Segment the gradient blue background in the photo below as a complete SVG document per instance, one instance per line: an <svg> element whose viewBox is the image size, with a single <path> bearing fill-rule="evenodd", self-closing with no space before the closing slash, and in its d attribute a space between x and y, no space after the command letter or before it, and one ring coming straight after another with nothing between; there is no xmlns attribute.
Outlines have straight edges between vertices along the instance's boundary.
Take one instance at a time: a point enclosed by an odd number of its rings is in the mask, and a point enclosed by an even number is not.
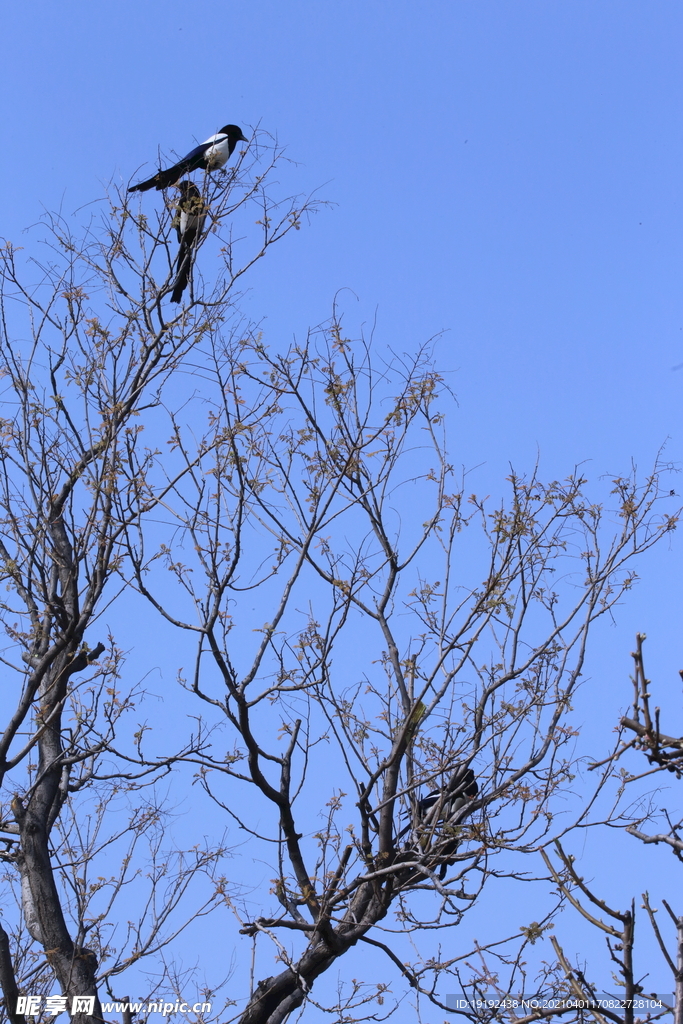
<svg viewBox="0 0 683 1024"><path fill-rule="evenodd" d="M376 319L377 344L409 351L443 330L438 358L460 403L450 427L454 462L470 471L471 490L497 494L511 465L528 472L539 458L543 476L565 475L583 461L590 476L628 472L632 459L644 474L665 442L667 457L680 464L683 331L681 296L682 72L683 8L678 0L442 0L286 0L25 2L3 6L3 55L0 71L4 108L0 173L0 234L30 248L38 235L22 233L48 208L70 213L101 196L104 186L154 169L158 148L182 153L226 122L261 126L276 134L293 161L286 182L295 191L311 190L337 204L284 242L251 276L243 311L264 324L267 342L284 345L327 317L338 290L350 334ZM682 666L680 544L675 541L641 562L642 583L623 608L617 623L596 630L579 718L596 754L611 742L611 730L628 698L629 653L636 630L648 632L648 668L673 731L683 732L678 668ZM648 884L655 900L668 893L655 886L675 866L670 852L641 849L626 837L618 855L596 848L595 870L605 895L623 905ZM174 667L147 651L144 670L156 664L171 684ZM671 987L653 953L651 987Z"/></svg>

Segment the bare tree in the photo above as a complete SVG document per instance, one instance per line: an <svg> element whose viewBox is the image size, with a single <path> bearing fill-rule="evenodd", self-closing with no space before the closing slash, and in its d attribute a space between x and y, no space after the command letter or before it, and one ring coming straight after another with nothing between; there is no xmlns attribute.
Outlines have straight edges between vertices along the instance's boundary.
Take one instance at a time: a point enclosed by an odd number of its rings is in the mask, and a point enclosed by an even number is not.
<svg viewBox="0 0 683 1024"><path fill-rule="evenodd" d="M121 683L123 656L102 615L126 588L125 531L164 500L147 473L155 464L155 418L174 379L206 332L229 313L235 285L244 272L312 208L310 201L270 199L272 170L282 155L258 132L229 172L206 179L201 187L214 231L196 242L212 249L212 285L178 309L167 304L174 277L173 201L151 215L134 210L118 190L80 235L72 234L64 217L50 219L41 257L22 263L22 253L7 242L0 253L0 355L4 408L0 431L0 568L6 594L0 606L5 641L1 656L6 675L0 738L0 829L4 836L5 927L0 927L0 972L5 1014L14 1024L24 1024L17 997L50 990L55 978L76 1024L103 1019L99 991L144 957L158 956L188 920L216 905L222 886L211 882L223 851L219 837L205 849L177 850L164 831L164 810L154 784L184 756L201 754L202 737L191 736L181 751L148 753L142 726L129 743L143 691ZM139 909L124 912L124 928L113 905L130 891ZM208 887L199 885L201 874L209 875ZM188 888L194 897L183 911ZM126 472L134 460L137 475Z"/></svg>
<svg viewBox="0 0 683 1024"><path fill-rule="evenodd" d="M467 493L455 479L443 432L448 393L427 351L373 365L369 344L347 340L337 316L304 343L278 355L244 328L227 338L218 330L204 337L202 402L211 402L200 441L191 404L171 420L175 462L159 461L155 471L174 522L166 537L150 536L143 518L128 530L128 555L135 566L139 589L169 622L197 640L192 670L182 675L213 723L223 721L228 740L195 759L205 791L250 838L250 853L270 865L273 886L260 914L232 900L242 934L253 942L252 974L238 1015L241 1024L278 1024L309 1001L316 981L360 942L379 950L417 996L445 1008L441 991L465 966L460 956L446 958L429 939L459 924L488 881L517 875L512 854L530 852L548 837L553 815L551 796L570 779L571 698L583 668L590 627L613 609L636 578L631 562L674 526L675 518L659 512L661 466L641 485L634 479L614 478L607 501L589 497L581 474L548 483L511 473L508 499L497 504ZM374 989L353 982L326 1007L341 1019L365 1020ZM384 1002L387 984L378 983L373 998ZM133 481L141 470L133 460L128 471Z"/></svg>
<svg viewBox="0 0 683 1024"><path fill-rule="evenodd" d="M665 913L663 920L657 917L658 910L648 891L642 892L639 906L644 912L675 993L672 1005L665 998L662 1011L658 1013L653 998L664 993L653 993L648 981L654 967L639 950L636 940L636 895L630 895L628 910L616 910L598 895L599 882L589 882L577 871L576 858L555 841L555 862L544 848L540 851L561 898L573 906L590 925L606 935L607 963L614 981L610 994L598 989L594 981L601 964L582 962L584 958L572 959L558 938L551 938L557 957L557 974L564 979L567 993L580 1001L586 1014L601 1022L609 1020L631 1024L648 1010L651 1017L673 1012L676 1024L683 1022L683 915L674 911L675 898L657 897ZM616 745L606 759L588 765L591 771L601 770L599 782L582 809L578 821L566 831L571 835L575 827L620 830L648 846L667 846L679 861L683 859L680 808L660 805L661 789L646 791L627 802L636 783L662 781L662 773L671 773L678 780L683 773L683 740L661 730L661 707L652 708L652 682L645 675L643 648L645 634L637 634L634 663L632 711L621 717ZM635 773L627 769L621 759L635 750L644 754L650 767ZM610 793L610 783L617 783L606 813L591 818L600 796Z"/></svg>
<svg viewBox="0 0 683 1024"><path fill-rule="evenodd" d="M520 859L548 841L553 827L553 797L572 777L571 699L583 669L590 627L615 607L635 580L634 560L674 527L675 517L660 511L660 465L647 480L615 478L608 497L590 497L582 474L549 483L511 473L507 498L495 503L468 493L454 475L443 425L450 397L429 350L373 363L369 343L345 339L338 316L300 345L275 355L234 311L235 289L244 273L316 206L310 198L272 199L270 173L282 156L259 134L229 171L201 181L201 215L211 227L192 238L193 272L179 309L172 302L177 266L173 199L150 216L116 193L102 217L75 238L63 218L52 219L45 260L23 265L11 244L2 250L2 370L8 414L1 424L0 557L7 597L1 605L9 699L0 744L5 911L0 934L0 977L6 1017L23 1024L18 997L50 990L55 978L76 1024L103 1019L99 995L147 957L171 986L179 984L175 939L188 921L221 905L233 911L253 959L237 1014L242 1024L278 1024L307 1003L347 1020L376 1019L389 983L352 981L333 994L316 982L360 944L373 951L421 1002L445 1008L442 986L498 984L491 963L508 964L509 985L527 986L523 951L548 928L549 917L446 958L439 943L493 883L527 876ZM178 750L159 750L138 718L143 690L122 684L124 643L104 623L111 602L133 599L130 583L195 647L181 679L205 714ZM225 815L205 848L177 849L167 831L157 781L182 764L193 764L197 782ZM269 865L273 885L258 911L216 873L230 824L248 834L250 856ZM549 990L568 991L569 977L559 961L542 980ZM570 899L569 866L556 878L560 901ZM130 891L143 910L121 915ZM92 1007L71 1005L75 996L92 999Z"/></svg>

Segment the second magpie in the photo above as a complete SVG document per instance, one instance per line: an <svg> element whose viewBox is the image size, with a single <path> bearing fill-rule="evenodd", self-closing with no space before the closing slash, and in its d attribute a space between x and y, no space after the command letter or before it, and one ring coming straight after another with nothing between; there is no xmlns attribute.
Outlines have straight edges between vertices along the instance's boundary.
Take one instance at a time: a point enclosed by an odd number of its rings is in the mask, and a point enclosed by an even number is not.
<svg viewBox="0 0 683 1024"><path fill-rule="evenodd" d="M181 193L181 197L178 203L178 211L174 221L180 246L176 262L177 273L170 302L179 303L189 280L195 250L203 232L206 220L207 210L197 187L193 182L183 181L177 186Z"/></svg>

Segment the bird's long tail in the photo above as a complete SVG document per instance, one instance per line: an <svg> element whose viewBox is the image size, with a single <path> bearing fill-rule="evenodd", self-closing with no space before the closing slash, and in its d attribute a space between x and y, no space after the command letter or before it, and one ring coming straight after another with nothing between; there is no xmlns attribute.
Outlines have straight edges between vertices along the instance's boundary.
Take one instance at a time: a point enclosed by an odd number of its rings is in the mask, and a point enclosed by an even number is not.
<svg viewBox="0 0 683 1024"><path fill-rule="evenodd" d="M155 188L159 190L167 188L176 183L184 172L184 168L179 165L175 165L165 170L160 170L151 178L137 184L129 187L127 191L132 192L138 191L143 192Z"/></svg>
<svg viewBox="0 0 683 1024"><path fill-rule="evenodd" d="M182 243L178 253L177 264L177 272L171 297L171 302L176 303L180 302L184 291L188 284L192 263L192 247Z"/></svg>

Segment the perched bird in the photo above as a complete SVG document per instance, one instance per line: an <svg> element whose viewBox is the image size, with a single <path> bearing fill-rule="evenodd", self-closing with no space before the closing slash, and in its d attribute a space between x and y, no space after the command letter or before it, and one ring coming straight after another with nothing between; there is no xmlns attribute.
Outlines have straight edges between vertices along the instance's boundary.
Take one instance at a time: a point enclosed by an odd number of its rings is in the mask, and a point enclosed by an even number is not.
<svg viewBox="0 0 683 1024"><path fill-rule="evenodd" d="M204 230L207 214L207 210L197 187L193 182L183 181L177 186L181 193L174 222L179 243L179 249L176 261L176 276L170 302L179 303L188 283L197 244Z"/></svg>
<svg viewBox="0 0 683 1024"><path fill-rule="evenodd" d="M437 821L447 821L454 816L457 811L478 794L478 787L472 768L464 768L460 765L455 770L446 786L432 791L418 802L418 809L421 822L431 824ZM438 805L438 815L434 818L436 812L431 809Z"/></svg>
<svg viewBox="0 0 683 1024"><path fill-rule="evenodd" d="M448 824L461 808L476 797L479 788L472 769L458 766L446 786L439 790L434 790L418 803L418 807L423 827L430 829L438 822L443 822L445 835L448 836ZM457 853L461 840L460 835L452 834L443 845L439 851L440 856L444 857L440 864L439 875L440 882L445 879L448 869L455 863L455 859L450 859Z"/></svg>
<svg viewBox="0 0 683 1024"><path fill-rule="evenodd" d="M445 786L434 790L417 802L417 810L418 820L415 826L408 825L398 836L399 841L410 828L415 828L419 839L419 847L424 850L434 842L433 850L441 859L439 877L443 882L448 868L456 861L449 859L456 853L461 841L456 829L449 829L449 825L459 810L476 797L478 790L478 784L471 768L458 765ZM436 825L442 823L441 827L437 830Z"/></svg>
<svg viewBox="0 0 683 1024"><path fill-rule="evenodd" d="M223 167L228 161L239 141L248 141L237 125L225 125L220 131L192 150L182 159L166 170L160 170L151 178L128 188L129 192L146 191L152 188L159 190L169 187L177 182L184 174L198 169L212 171Z"/></svg>

